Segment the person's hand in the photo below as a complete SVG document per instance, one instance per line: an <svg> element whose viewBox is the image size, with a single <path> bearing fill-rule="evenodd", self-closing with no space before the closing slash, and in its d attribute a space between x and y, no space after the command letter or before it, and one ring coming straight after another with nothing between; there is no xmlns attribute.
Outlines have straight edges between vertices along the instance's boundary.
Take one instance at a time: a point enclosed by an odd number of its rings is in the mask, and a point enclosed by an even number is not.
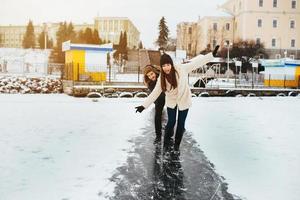
<svg viewBox="0 0 300 200"><path fill-rule="evenodd" d="M136 112L142 113L141 112L146 108L143 106L137 106L136 108L135 106Z"/></svg>
<svg viewBox="0 0 300 200"><path fill-rule="evenodd" d="M217 55L218 50L220 46L218 44L213 51L212 53L215 58Z"/></svg>

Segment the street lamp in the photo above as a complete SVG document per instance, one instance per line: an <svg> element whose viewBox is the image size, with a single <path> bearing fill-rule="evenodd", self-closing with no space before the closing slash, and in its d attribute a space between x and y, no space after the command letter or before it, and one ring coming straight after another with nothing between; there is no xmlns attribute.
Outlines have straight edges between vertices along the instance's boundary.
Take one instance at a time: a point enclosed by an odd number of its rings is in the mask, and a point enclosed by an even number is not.
<svg viewBox="0 0 300 200"><path fill-rule="evenodd" d="M287 58L287 50L285 50L284 53L284 57Z"/></svg>
<svg viewBox="0 0 300 200"><path fill-rule="evenodd" d="M231 45L232 47L232 43L226 42L225 41L224 46L228 47L227 48L227 71L224 73L227 73L227 82L229 78L229 50Z"/></svg>

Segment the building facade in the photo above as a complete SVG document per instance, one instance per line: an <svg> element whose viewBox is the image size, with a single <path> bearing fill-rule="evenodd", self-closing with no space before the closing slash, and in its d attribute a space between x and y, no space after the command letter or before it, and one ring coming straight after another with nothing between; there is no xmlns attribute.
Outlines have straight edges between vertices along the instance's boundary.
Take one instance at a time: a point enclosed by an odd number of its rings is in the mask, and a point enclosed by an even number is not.
<svg viewBox="0 0 300 200"><path fill-rule="evenodd" d="M119 41L121 32L125 32L126 30L127 38L127 46L130 48L137 48L139 44L140 38L140 33L133 23L126 17L96 17L95 20L95 29L97 29L100 35L100 38L113 43L114 44L119 44Z"/></svg>
<svg viewBox="0 0 300 200"><path fill-rule="evenodd" d="M198 27L196 31L198 35L196 39L197 43L196 54L200 53L203 50L209 45L212 47L217 43L222 45L226 42L233 43L239 39L246 40L253 40L257 43L263 43L267 52L271 58L278 58L289 57L297 59L300 59L300 33L299 29L300 23L300 0L227 0L220 8L231 16L225 17L205 17L197 21ZM181 32L181 30L177 28L177 32ZM179 48L186 45L180 45ZM179 39L180 40L185 41L185 39Z"/></svg>
<svg viewBox="0 0 300 200"><path fill-rule="evenodd" d="M232 17L205 17L198 20L198 28L199 26L198 37L199 39L197 44L196 52L200 52L205 49L208 48L208 49L212 49L218 44L222 46L220 47L223 47L225 43L229 44L233 42L233 24Z"/></svg>
<svg viewBox="0 0 300 200"><path fill-rule="evenodd" d="M187 54L187 55L191 56L196 54L198 52L196 52L198 41L198 30L199 32L198 24L193 22L184 22L177 25L177 40L176 45L177 49L179 49L186 50Z"/></svg>
<svg viewBox="0 0 300 200"><path fill-rule="evenodd" d="M86 24L88 23L80 24L73 24L75 31L84 30L87 28L96 29L98 30L100 38L103 40L114 42L113 43L118 45L119 41L120 33L126 31L127 35L128 46L129 48L138 47L140 39L140 34L138 30L128 18L108 17L96 17L94 23L95 24ZM22 44L23 38L26 32L27 25L21 26L7 25L9 26L0 26L0 47L13 48L22 48ZM36 46L38 49L38 38L41 32L43 31L47 32L47 36L56 44L56 34L59 28L60 23L42 23L44 24L34 26L34 30L36 39Z"/></svg>
<svg viewBox="0 0 300 200"><path fill-rule="evenodd" d="M0 26L0 47L13 48L22 48L23 37L24 37L26 30L26 26L14 26L11 25L7 26ZM36 44L38 44L38 37L39 35L42 31L43 30L43 26L34 26L35 35L36 39Z"/></svg>

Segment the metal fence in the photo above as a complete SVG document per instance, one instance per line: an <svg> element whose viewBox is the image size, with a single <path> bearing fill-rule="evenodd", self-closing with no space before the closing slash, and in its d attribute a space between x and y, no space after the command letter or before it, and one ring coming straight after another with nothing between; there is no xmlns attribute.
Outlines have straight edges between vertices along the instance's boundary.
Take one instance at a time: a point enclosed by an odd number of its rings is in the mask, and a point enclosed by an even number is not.
<svg viewBox="0 0 300 200"><path fill-rule="evenodd" d="M51 75L59 77L61 76L61 72L63 68L64 64L58 63L40 63L26 62L10 60L6 60L1 63L0 64L0 74L5 75L24 75L24 76L28 75L43 76L47 75Z"/></svg>

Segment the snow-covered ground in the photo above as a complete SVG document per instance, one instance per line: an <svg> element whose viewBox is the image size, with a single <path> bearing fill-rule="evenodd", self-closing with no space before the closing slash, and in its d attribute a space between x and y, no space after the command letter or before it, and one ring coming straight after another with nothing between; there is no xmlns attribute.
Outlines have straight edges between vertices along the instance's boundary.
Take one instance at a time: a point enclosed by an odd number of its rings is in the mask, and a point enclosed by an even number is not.
<svg viewBox="0 0 300 200"><path fill-rule="evenodd" d="M225 177L229 185L229 192L240 196L250 200L264 200L268 199L277 200L299 200L300 192L300 147L299 143L300 139L299 130L300 108L300 98L291 98L267 97L265 98L214 98L204 99L202 98L194 99L194 104L189 113L186 128L192 132L194 137L198 142L208 158L215 166L218 173Z"/></svg>
<svg viewBox="0 0 300 200"><path fill-rule="evenodd" d="M108 180L116 168L126 161L127 151L130 147L128 140L139 132L143 119L134 112L134 105L138 104L136 99L103 99L99 102L92 102L89 98L82 99L70 97L63 95L0 95L0 108L1 112L0 119L1 128L0 135L0 200L27 200L40 199L47 200L60 199L85 200L102 199L113 191L114 185Z"/></svg>
<svg viewBox="0 0 300 200"><path fill-rule="evenodd" d="M139 135L145 124L145 117L149 116L150 108L141 114L134 113L134 106L139 105L144 99L99 99L97 103L87 98L74 98L63 94L47 95L19 95L0 95L0 153L0 197L4 200L27 200L36 199L51 200L55 199L82 200L106 199L113 192L115 184L108 180L118 167L125 163L132 144L128 141ZM208 158L215 166L218 173L226 178L229 185L229 192L251 200L280 199L296 200L300 195L300 147L299 143L300 137L297 124L300 117L300 97L273 97L271 98L193 98L193 106L189 112L186 128L193 135Z"/></svg>

